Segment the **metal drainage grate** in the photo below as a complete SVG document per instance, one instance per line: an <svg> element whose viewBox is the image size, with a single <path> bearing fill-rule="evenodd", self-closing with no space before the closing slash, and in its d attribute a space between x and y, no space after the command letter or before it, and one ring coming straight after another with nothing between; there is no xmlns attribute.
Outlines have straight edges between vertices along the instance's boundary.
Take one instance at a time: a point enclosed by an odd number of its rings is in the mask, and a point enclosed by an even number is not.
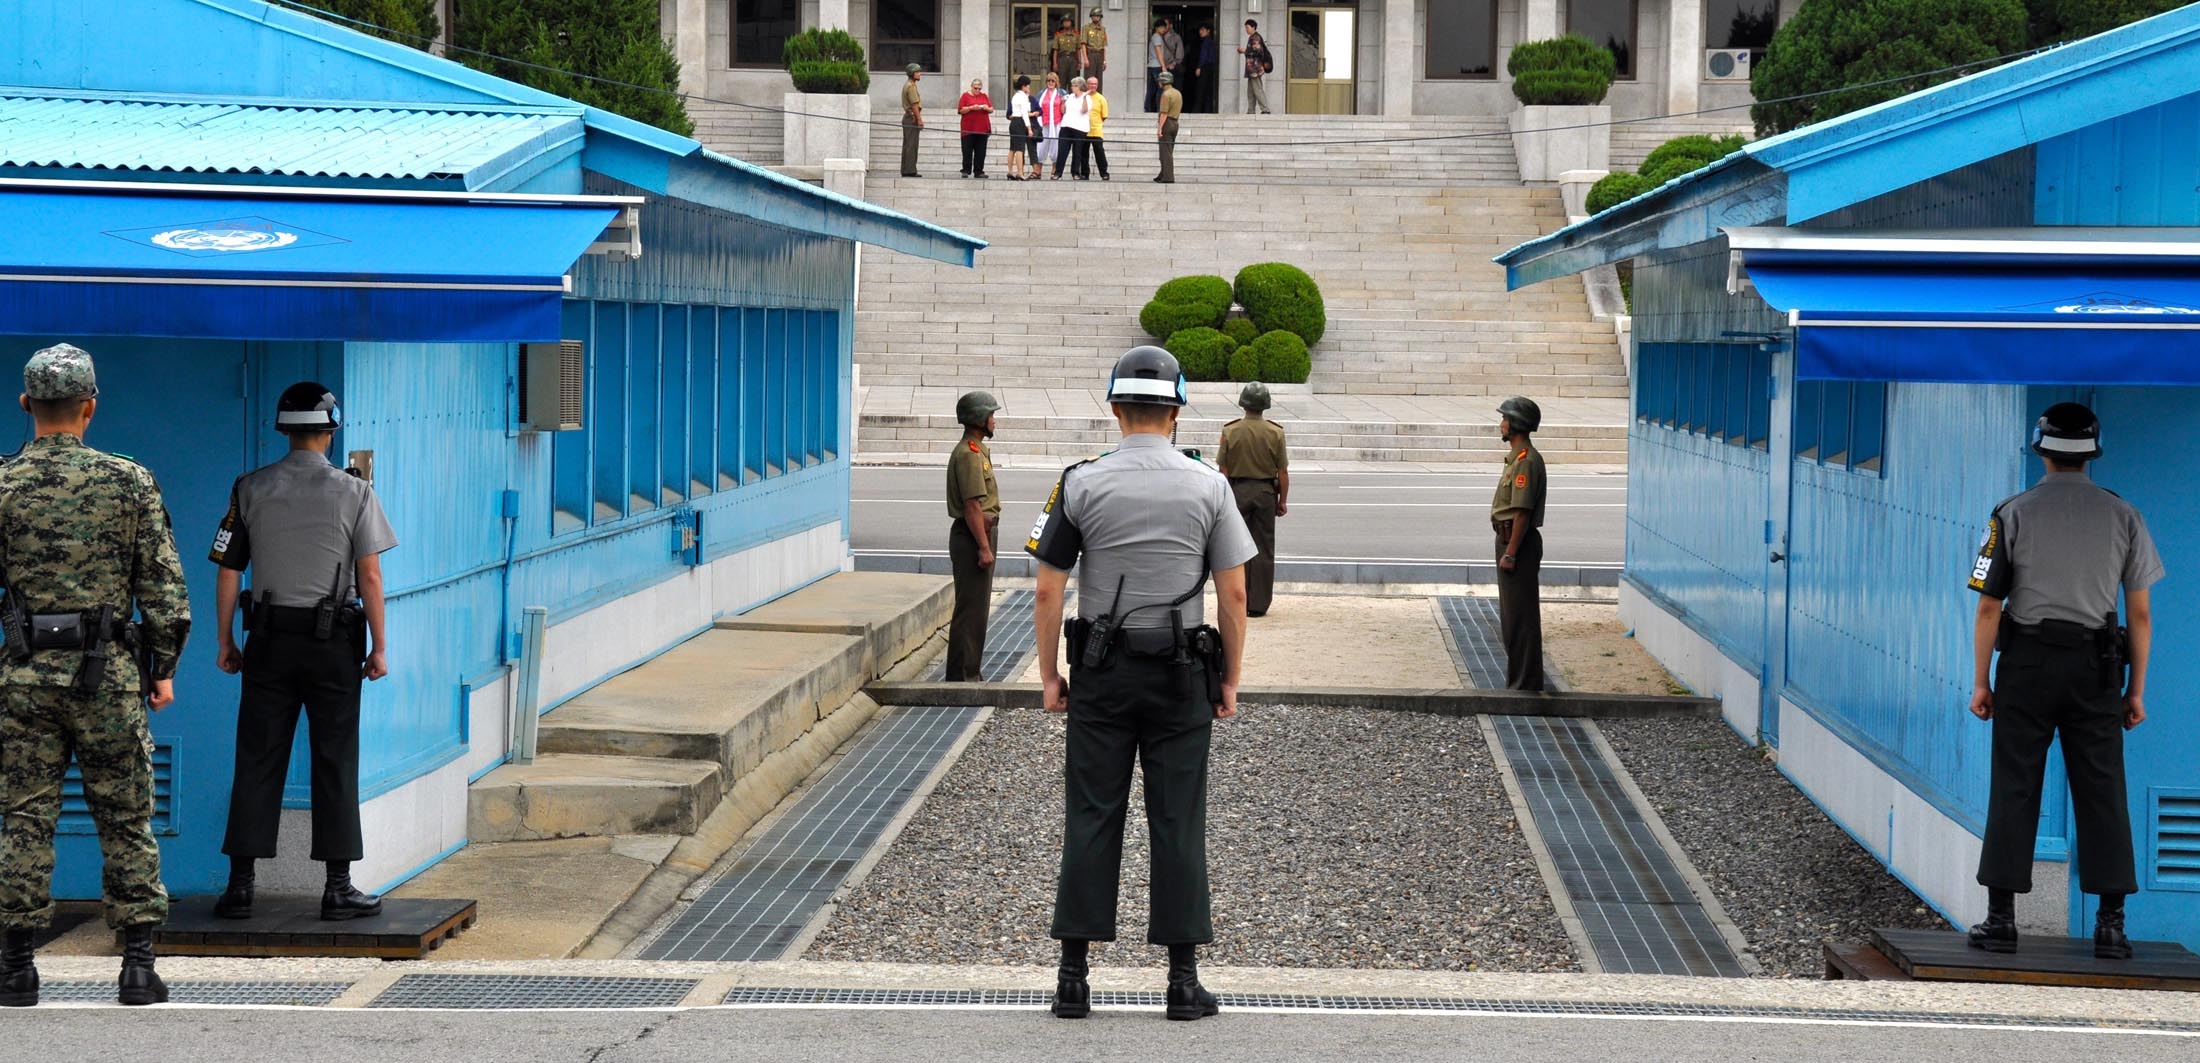
<svg viewBox="0 0 2200 1063"><path fill-rule="evenodd" d="M1609 763L1600 754L1581 720L1494 716L1490 719L1522 791L1523 797L1598 960L1608 972L1741 976L1747 972L1619 783Z"/></svg>
<svg viewBox="0 0 2200 1063"><path fill-rule="evenodd" d="M1035 648L1036 637L1033 622L1035 595L1030 589L1007 592L994 607L988 619L986 644L981 657L981 673L987 682L1004 682L1012 680L1020 674ZM935 682L943 677L946 664L944 656L931 675Z"/></svg>
<svg viewBox="0 0 2200 1063"><path fill-rule="evenodd" d="M1506 652L1500 637L1497 603L1494 599L1462 596L1441 596L1435 600L1441 622L1449 638L1455 663L1464 684L1477 689L1502 689L1506 687Z"/></svg>
<svg viewBox="0 0 2200 1063"><path fill-rule="evenodd" d="M663 1008L677 1006L696 986L699 980L675 978L437 974L409 974L401 977L367 1006L374 1008L482 1009L633 1008Z"/></svg>
<svg viewBox="0 0 2200 1063"><path fill-rule="evenodd" d="M2200 1034L2200 1023L2142 1019L2061 1018L2056 1016L1780 1007L1646 1002L1591 1002L1487 998L1218 993L1222 1007L1287 1010L1416 1011L1494 1015L1847 1021L1974 1026L2063 1027L2111 1030L2141 1030ZM720 1003L730 1006L917 1007L1045 1007L1052 999L1042 990L967 989L963 990L850 989L738 987L729 991ZM1099 1007L1160 1007L1165 1001L1159 992L1095 991L1092 1002Z"/></svg>
<svg viewBox="0 0 2200 1063"><path fill-rule="evenodd" d="M168 983L171 1003L211 1005L283 1005L316 1007L327 1005L350 988L349 982L214 982L178 981ZM116 1002L117 986L114 981L60 981L46 983L40 987L40 999L45 1002Z"/></svg>

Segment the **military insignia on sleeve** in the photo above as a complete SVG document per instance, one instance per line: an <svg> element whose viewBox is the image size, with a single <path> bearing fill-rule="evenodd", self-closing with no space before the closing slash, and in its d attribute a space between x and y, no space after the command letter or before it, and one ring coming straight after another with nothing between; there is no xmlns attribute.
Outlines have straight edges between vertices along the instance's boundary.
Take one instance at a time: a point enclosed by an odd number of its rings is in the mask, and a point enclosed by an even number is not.
<svg viewBox="0 0 2200 1063"><path fill-rule="evenodd" d="M1525 488L1527 485L1527 477L1523 474L1517 474L1513 485L1517 488Z"/></svg>

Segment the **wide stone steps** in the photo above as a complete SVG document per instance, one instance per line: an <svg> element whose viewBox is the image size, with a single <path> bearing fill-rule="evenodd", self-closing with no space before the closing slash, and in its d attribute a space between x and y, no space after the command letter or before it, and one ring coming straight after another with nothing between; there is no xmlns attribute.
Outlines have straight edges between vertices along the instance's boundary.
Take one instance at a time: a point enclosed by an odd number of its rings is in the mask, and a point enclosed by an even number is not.
<svg viewBox="0 0 2200 1063"><path fill-rule="evenodd" d="M1736 110L1720 116L1700 116L1676 118L1663 118L1617 124L1612 127L1609 160L1613 170L1635 170L1652 150L1676 137L1699 134L1720 137L1736 133L1755 137L1747 110Z"/></svg>
<svg viewBox="0 0 2200 1063"><path fill-rule="evenodd" d="M695 126L694 138L714 150L757 165L776 166L782 162L784 145L781 115L776 110L691 98L686 103L686 110Z"/></svg>
<svg viewBox="0 0 2200 1063"><path fill-rule="evenodd" d="M1286 419L1293 459L1300 462L1389 461L1496 463L1503 461L1505 448L1486 424L1407 422L1320 421ZM1120 435L1115 422L1102 418L998 417L991 448L998 463L1073 461L1110 449ZM952 437L957 427L951 415L867 415L863 421L861 443L866 454L879 461L898 454L929 462L941 439ZM1546 424L1536 437L1537 445L1550 462L1573 464L1625 464L1626 436L1625 426ZM1193 417L1179 421L1179 445L1212 449L1217 442L1224 420Z"/></svg>

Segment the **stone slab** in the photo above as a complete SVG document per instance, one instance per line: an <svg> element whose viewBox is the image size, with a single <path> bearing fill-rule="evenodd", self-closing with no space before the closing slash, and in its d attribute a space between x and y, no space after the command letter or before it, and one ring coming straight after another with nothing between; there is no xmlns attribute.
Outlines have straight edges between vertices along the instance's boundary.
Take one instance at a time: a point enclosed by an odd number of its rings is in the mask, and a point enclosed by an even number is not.
<svg viewBox="0 0 2200 1063"><path fill-rule="evenodd" d="M788 632L855 636L865 640L871 678L891 667L934 630L948 622L953 602L952 582L938 577L911 573L843 572L741 615L718 621L718 629L729 631ZM939 522L944 526L949 520L942 514Z"/></svg>
<svg viewBox="0 0 2200 1063"><path fill-rule="evenodd" d="M469 839L475 841L539 840L599 835L691 833L715 808L726 791L721 768L716 762L657 758L552 754L540 756L531 764L507 764L487 774L469 789Z"/></svg>
<svg viewBox="0 0 2200 1063"><path fill-rule="evenodd" d="M1720 710L1716 700L1698 697L1569 693L1537 693L1500 690L1347 688L1297 688L1245 687L1239 691L1240 704L1333 707L1423 713L1452 716L1505 715L1625 719L1666 718L1714 719ZM872 684L865 692L882 706L980 706L1004 709L1039 709L1041 694L1038 684L901 682Z"/></svg>

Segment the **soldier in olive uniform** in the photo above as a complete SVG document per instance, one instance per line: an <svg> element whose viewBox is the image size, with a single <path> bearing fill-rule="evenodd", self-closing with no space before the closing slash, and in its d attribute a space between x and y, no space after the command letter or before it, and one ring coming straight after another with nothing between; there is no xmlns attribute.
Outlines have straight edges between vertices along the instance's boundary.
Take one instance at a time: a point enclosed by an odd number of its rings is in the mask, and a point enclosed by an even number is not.
<svg viewBox="0 0 2200 1063"><path fill-rule="evenodd" d="M53 921L54 836L66 769L73 756L81 772L83 796L96 825L103 854L103 916L125 936L118 999L129 1006L165 1002L168 993L154 967L153 929L165 919L168 906L153 829L154 780L147 710L158 711L174 701L173 675L191 623L187 593L164 502L152 476L134 462L87 447L83 436L97 409L98 388L90 355L63 343L35 353L25 368L21 405L33 418L37 437L0 470L0 567L4 567L9 647L0 664L0 810L0 926L6 934L0 957L0 1006L33 1006L39 998L31 935Z"/></svg>
<svg viewBox="0 0 2200 1063"><path fill-rule="evenodd" d="M1509 452L1491 504L1491 519L1496 538L1501 637L1507 652L1507 688L1537 692L1545 689L1539 595L1539 572L1544 550L1540 530L1545 515L1547 484L1544 461L1529 439L1540 424L1540 409L1531 399L1515 396L1500 403L1501 433Z"/></svg>
<svg viewBox="0 0 2200 1063"><path fill-rule="evenodd" d="M904 177L918 177L918 153L920 137L924 124L919 83L923 74L921 65L911 62L905 68L906 80L901 92L900 100L903 113L903 135L900 165L900 175Z"/></svg>
<svg viewBox="0 0 2200 1063"><path fill-rule="evenodd" d="M1159 142L1159 175L1153 180L1157 183L1174 183L1174 151L1179 125L1178 119L1183 109L1183 97L1175 87L1173 75L1164 70L1156 76L1161 88L1159 102L1157 135Z"/></svg>
<svg viewBox="0 0 2200 1063"><path fill-rule="evenodd" d="M2099 897L2093 953L2101 959L2130 959L2134 952L2124 930L2125 897L2138 890L2124 768L2124 733L2146 720L2144 698L2151 651L2151 586L2164 576L2164 567L2142 516L2132 505L2089 479L2084 468L2102 454L2097 416L2081 403L2061 403L2047 409L2032 432L2031 447L2045 462L2045 474L2035 486L1995 507L1968 586L1980 595L1975 616L1973 714L1992 725L1991 789L1976 880L1988 890L1988 916L1969 933L1970 945L2000 954L2018 951L2014 894L2030 892L2044 780L2050 746L2059 735L2072 802L2080 888ZM2121 591L2127 629L2119 630L2117 593ZM1989 669L1999 648L1999 668L1989 685Z"/></svg>
<svg viewBox="0 0 2200 1063"><path fill-rule="evenodd" d="M1272 401L1266 385L1254 381L1243 388L1238 402L1246 417L1228 423L1222 430L1217 461L1222 473L1229 479L1237 508L1260 552L1247 566L1247 616L1260 617L1268 611L1272 599L1275 565L1275 519L1286 515L1289 484L1287 447L1284 429L1264 416Z"/></svg>
<svg viewBox="0 0 2200 1063"><path fill-rule="evenodd" d="M1167 1018L1192 1021L1217 1012L1216 999L1197 980L1196 947L1214 941L1205 844L1208 762L1213 719L1235 716L1245 633L1245 563L1257 553L1220 474L1169 445L1189 388L1176 359L1161 347L1141 346L1124 353L1112 370L1107 397L1124 436L1114 452L1066 470L1025 546L1039 563L1034 613L1046 711L1066 714L1064 837L1052 935L1063 943L1053 1014L1067 1019L1090 1015L1088 942L1114 940L1125 815L1134 762L1142 764L1152 859L1148 942L1168 947ZM1065 629L1061 621L1071 567L1079 582L1079 617ZM1203 588L1213 576L1220 630L1203 625ZM1066 634L1073 686L1060 674L1056 649Z"/></svg>
<svg viewBox="0 0 2200 1063"><path fill-rule="evenodd" d="M1104 74L1106 67L1106 53L1108 45L1108 33L1103 23L1103 11L1097 7L1090 10L1090 21L1083 31L1083 41L1085 52L1083 71L1088 77Z"/></svg>
<svg viewBox="0 0 2200 1063"><path fill-rule="evenodd" d="M1082 75L1079 52L1083 46L1084 36L1075 28L1072 15L1066 14L1061 17L1057 30L1052 34L1050 50L1050 68L1058 74L1063 84L1067 85L1071 79Z"/></svg>
<svg viewBox="0 0 2200 1063"><path fill-rule="evenodd" d="M952 521L949 545L955 592L944 677L949 682L983 681L982 662L986 637L1001 501L987 443L994 433L994 416L1000 405L988 392L972 391L958 399L956 414L964 431L947 464L947 503Z"/></svg>

